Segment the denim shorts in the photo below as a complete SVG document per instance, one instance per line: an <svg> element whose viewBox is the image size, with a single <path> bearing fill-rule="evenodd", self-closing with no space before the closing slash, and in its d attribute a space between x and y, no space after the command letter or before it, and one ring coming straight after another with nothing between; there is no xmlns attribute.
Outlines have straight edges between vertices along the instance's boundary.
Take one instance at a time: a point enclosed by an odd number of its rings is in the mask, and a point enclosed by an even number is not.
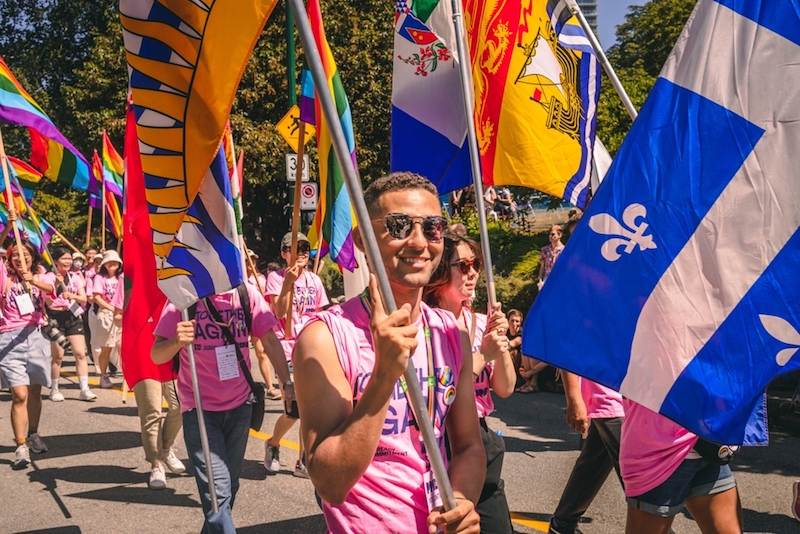
<svg viewBox="0 0 800 534"><path fill-rule="evenodd" d="M717 494L736 487L736 483L729 466L719 466L711 464L702 459L685 459L674 473L660 485L639 496L626 498L627 504L656 516L663 517L671 517L681 512L684 507L684 503L687 498Z"/></svg>
<svg viewBox="0 0 800 534"><path fill-rule="evenodd" d="M49 342L38 327L31 326L0 334L0 383L5 387L15 387L39 384L47 387L51 386L51 362Z"/></svg>

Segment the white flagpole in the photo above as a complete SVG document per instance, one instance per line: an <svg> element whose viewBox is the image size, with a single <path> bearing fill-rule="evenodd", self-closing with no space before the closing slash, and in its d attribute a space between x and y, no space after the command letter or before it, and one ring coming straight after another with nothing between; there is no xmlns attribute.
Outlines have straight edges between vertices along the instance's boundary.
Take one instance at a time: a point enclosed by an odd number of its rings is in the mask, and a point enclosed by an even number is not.
<svg viewBox="0 0 800 534"><path fill-rule="evenodd" d="M592 46L600 63L621 100L632 120L637 119L638 113L610 63L598 40L577 3L573 0L566 0L572 12L577 18Z"/></svg>
<svg viewBox="0 0 800 534"><path fill-rule="evenodd" d="M370 265L377 279L378 285L387 313L391 314L397 309L364 199L360 181L352 161L333 98L329 90L320 54L313 37L303 0L287 0L291 8L305 54L317 91L323 113L330 126L334 150L343 173L348 192L356 215ZM442 497L445 510L450 510L456 507L452 489L434 432L432 424L428 417L417 374L413 364L410 359L408 366L404 374L408 388L409 399L424 442L431 466Z"/></svg>
<svg viewBox="0 0 800 534"><path fill-rule="evenodd" d="M207 482L210 498L212 510L215 514L219 512L217 500L215 484L207 433L205 423L195 357L193 343L187 345L188 360L189 360L192 383L198 421L198 428L206 466ZM190 321L188 309L182 310L182 317L183 321Z"/></svg>
<svg viewBox="0 0 800 534"><path fill-rule="evenodd" d="M467 127L467 138L469 149L473 181L475 190L476 208L478 213L481 247L485 265L485 272L489 310L492 310L496 302L496 294L486 214L483 193L483 182L481 171L480 155L474 121L473 86L471 72L471 61L466 37L461 0L451 0L459 64Z"/></svg>

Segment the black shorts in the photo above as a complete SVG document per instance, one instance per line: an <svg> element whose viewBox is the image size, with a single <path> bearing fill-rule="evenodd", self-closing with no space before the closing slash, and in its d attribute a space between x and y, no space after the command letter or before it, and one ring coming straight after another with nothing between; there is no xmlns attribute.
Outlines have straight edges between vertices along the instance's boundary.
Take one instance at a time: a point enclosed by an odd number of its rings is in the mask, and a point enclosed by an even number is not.
<svg viewBox="0 0 800 534"><path fill-rule="evenodd" d="M53 310L47 310L50 317L58 322L59 328L65 336L84 335L85 331L83 317L81 316L76 317L70 310L57 311Z"/></svg>

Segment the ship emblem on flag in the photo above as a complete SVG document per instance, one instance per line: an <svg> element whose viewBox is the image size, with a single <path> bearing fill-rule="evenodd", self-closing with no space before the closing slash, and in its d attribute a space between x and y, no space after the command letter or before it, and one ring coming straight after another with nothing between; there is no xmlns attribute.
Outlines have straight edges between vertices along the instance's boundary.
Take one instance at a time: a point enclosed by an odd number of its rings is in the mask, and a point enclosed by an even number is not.
<svg viewBox="0 0 800 534"><path fill-rule="evenodd" d="M796 178L800 158L800 68L800 13L786 3L749 0L700 0L617 156L607 176L526 319L522 351L596 381L673 420L706 439L720 443L742 443L749 438L753 414L764 406L761 395L773 377L800 367L800 288L795 279L800 266L800 192Z"/></svg>

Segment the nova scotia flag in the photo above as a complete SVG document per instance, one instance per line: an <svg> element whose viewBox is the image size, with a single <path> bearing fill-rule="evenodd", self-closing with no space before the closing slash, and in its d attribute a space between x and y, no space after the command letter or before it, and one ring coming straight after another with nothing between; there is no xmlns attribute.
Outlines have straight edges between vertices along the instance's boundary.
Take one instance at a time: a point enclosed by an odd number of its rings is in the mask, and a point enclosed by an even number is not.
<svg viewBox="0 0 800 534"><path fill-rule="evenodd" d="M800 79L800 7L796 1L760 0L700 0L606 177L525 322L522 351L613 388L629 398L672 419L701 436L720 443L741 443L752 439L747 430L751 414L763 406L762 393L772 378L800 367L800 284L796 281L800 266Z"/></svg>

